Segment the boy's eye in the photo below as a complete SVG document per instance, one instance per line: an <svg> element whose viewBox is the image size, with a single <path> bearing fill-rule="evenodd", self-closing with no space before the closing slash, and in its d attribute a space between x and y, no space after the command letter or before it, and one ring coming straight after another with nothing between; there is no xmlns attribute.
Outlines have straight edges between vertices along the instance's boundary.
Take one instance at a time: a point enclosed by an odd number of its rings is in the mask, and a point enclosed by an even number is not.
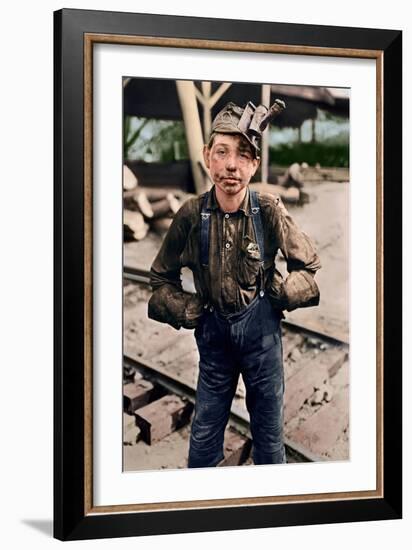
<svg viewBox="0 0 412 550"><path fill-rule="evenodd" d="M242 159L249 159L251 158L249 154L250 153L244 152L242 152L240 155Z"/></svg>

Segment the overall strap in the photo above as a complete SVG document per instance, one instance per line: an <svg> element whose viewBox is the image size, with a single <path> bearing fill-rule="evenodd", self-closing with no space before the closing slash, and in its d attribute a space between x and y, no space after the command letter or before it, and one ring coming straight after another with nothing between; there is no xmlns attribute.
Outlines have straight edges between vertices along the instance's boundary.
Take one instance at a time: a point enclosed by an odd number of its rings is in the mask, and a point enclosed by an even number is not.
<svg viewBox="0 0 412 550"><path fill-rule="evenodd" d="M206 192L203 198L201 210L201 218L200 251L200 259L201 265L206 267L209 263L209 243L210 223L210 219L211 213L207 206L209 192Z"/></svg>
<svg viewBox="0 0 412 550"><path fill-rule="evenodd" d="M254 228L256 240L259 247L261 259L263 262L265 258L264 241L264 236L262 219L260 207L256 191L250 190L250 199L252 216L252 220Z"/></svg>
<svg viewBox="0 0 412 550"><path fill-rule="evenodd" d="M261 261L261 265L259 271L259 295L262 299L265 293L264 288L264 261L265 257L263 225L262 220L261 211L256 191L250 190L250 198L251 204L252 220L254 228L256 241L259 246Z"/></svg>

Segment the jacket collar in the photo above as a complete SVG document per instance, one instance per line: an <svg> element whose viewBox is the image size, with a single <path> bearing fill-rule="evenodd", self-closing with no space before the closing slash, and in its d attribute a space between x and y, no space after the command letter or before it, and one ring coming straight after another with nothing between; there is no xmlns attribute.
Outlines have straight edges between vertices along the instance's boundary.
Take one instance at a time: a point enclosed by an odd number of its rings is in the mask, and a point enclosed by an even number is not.
<svg viewBox="0 0 412 550"><path fill-rule="evenodd" d="M215 185L213 185L208 194L207 205L207 210L216 210L220 208L216 198L215 189ZM242 211L246 216L252 216L249 196L250 194L249 185L243 201L239 207L238 211Z"/></svg>

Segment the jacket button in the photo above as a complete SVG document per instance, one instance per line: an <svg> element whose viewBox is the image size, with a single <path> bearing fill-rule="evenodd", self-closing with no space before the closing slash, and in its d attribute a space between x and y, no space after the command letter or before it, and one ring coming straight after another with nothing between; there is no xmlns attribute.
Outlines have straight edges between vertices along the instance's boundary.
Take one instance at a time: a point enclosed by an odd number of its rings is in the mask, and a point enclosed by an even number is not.
<svg viewBox="0 0 412 550"><path fill-rule="evenodd" d="M225 245L226 249L229 249L231 245L229 245L231 244L227 242Z"/></svg>

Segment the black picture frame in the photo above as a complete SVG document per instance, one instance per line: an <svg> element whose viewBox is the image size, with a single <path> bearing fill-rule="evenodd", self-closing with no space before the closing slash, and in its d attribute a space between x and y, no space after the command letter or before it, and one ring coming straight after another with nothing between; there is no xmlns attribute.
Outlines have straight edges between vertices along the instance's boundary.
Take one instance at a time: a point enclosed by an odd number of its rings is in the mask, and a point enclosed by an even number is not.
<svg viewBox="0 0 412 550"><path fill-rule="evenodd" d="M54 537L63 540L241 529L402 518L402 379L401 364L402 342L401 330L402 268L402 201L401 192L402 170L402 32L395 30L353 28L126 13L64 9L54 13L54 109L55 115L54 138L54 323ZM382 462L380 492L353 499L350 495L337 500L307 501L198 507L192 509L146 510L117 513L116 506L101 513L91 503L90 454L84 428L90 420L88 398L92 381L84 373L92 351L86 345L91 329L91 261L91 190L85 182L91 180L90 156L84 146L90 138L90 125L87 121L87 60L93 44L90 35L100 35L110 42L119 43L127 37L149 37L164 41L164 47L175 47L179 40L204 41L209 49L222 43L242 43L246 51L257 45L276 45L285 52L345 56L345 51L357 51L360 58L373 51L381 72L377 88L381 109L378 128L378 175L382 183L382 230L378 240L382 248L382 262L376 266L382 285L380 300L383 316L379 325L379 344L382 349L381 393L377 408L382 417L382 435L379 458Z"/></svg>

